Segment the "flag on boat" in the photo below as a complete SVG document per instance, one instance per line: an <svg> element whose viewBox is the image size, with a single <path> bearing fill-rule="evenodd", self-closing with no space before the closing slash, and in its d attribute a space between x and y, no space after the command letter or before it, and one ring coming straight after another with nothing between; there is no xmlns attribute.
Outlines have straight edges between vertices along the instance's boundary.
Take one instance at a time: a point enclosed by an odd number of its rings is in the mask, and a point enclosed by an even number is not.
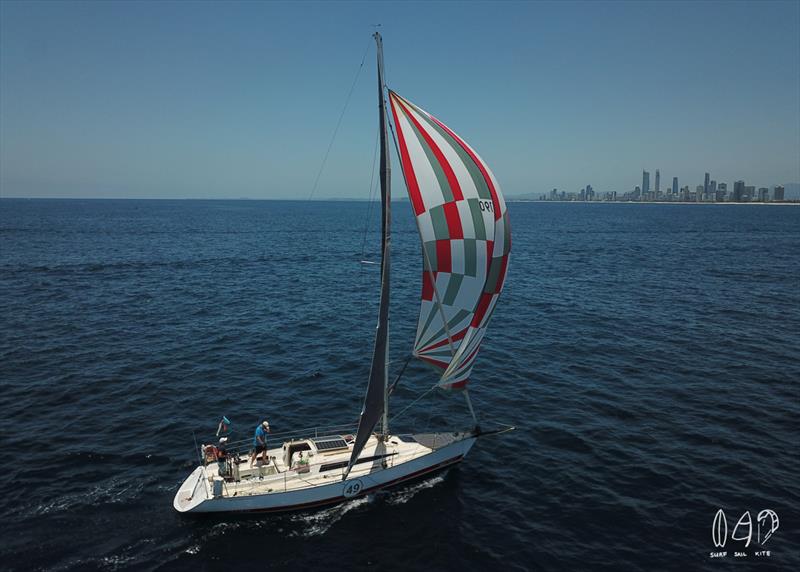
<svg viewBox="0 0 800 572"><path fill-rule="evenodd" d="M222 419L220 420L216 434L217 437L222 433L226 433L229 429L232 424L230 420L226 416L222 416Z"/></svg>
<svg viewBox="0 0 800 572"><path fill-rule="evenodd" d="M413 354L442 372L439 385L446 388L463 388L467 384L484 335L505 280L511 244L510 227L506 205L498 184L489 167L467 143L435 117L390 90L389 97L396 130L403 172L422 243L423 263L421 305Z"/></svg>

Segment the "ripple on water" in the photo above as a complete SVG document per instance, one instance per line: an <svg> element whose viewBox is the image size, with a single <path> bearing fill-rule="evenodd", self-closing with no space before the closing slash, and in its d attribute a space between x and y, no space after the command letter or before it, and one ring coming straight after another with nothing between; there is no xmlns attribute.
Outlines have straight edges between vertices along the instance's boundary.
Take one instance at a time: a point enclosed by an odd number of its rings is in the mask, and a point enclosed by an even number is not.
<svg viewBox="0 0 800 572"><path fill-rule="evenodd" d="M508 280L473 375L472 398L484 424L508 422L518 430L478 442L465 462L443 475L315 512L278 516L182 518L171 509L172 494L194 463L192 430L200 440L212 438L219 416L227 414L242 439L264 415L280 430L354 421L361 409L377 310L378 270L359 261L377 259L378 234L373 226L361 251L367 203L223 201L3 201L0 210L0 380L0 409L7 430L6 493L0 497L4 534L0 557L10 569L85 570L215 568L237 564L282 569L319 569L336 563L356 569L517 570L718 570L721 563L709 560L711 519L720 506L734 514L772 507L781 517L781 528L770 541L774 566L800 570L796 525L800 503L797 381L800 377L800 209L510 203L515 239ZM391 359L397 366L409 353L418 308L419 244L408 208L395 210ZM434 392L392 424L400 430L464 426L471 422L460 395ZM391 402L399 412L433 383L430 370L412 361Z"/></svg>

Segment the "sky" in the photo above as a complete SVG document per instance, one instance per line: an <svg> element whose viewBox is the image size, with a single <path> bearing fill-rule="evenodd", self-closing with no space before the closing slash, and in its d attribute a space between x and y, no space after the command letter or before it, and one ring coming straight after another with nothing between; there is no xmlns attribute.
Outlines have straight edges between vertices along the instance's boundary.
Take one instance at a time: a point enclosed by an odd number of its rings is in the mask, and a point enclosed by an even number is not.
<svg viewBox="0 0 800 572"><path fill-rule="evenodd" d="M737 178L759 187L800 181L800 2L380 2L224 2L14 2L0 1L0 197L247 198L309 199L369 197L377 123L375 49L371 39L374 24L382 25L388 86L451 126L479 152L492 168L506 195L558 190L576 191L590 183L596 191L628 191L641 182L641 171L660 169L662 184L701 185L704 172L731 185ZM317 187L313 185L355 77L355 86ZM395 158L394 185L403 185Z"/></svg>

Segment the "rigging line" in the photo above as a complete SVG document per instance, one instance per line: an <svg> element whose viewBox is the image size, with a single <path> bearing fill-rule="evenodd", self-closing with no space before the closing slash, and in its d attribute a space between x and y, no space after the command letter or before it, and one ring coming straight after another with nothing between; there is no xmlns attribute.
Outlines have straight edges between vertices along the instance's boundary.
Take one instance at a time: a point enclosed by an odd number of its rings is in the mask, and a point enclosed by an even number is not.
<svg viewBox="0 0 800 572"><path fill-rule="evenodd" d="M455 357L456 351L449 325L445 315L436 283L435 275L433 273L428 254L423 243L422 251L424 262L424 266L427 266L427 270L434 294L435 300L447 335L451 356L451 361ZM400 157L398 142L392 122L388 122L394 143L397 156ZM419 225L419 221L415 215L415 220L420 236L422 236ZM404 170L401 168L406 188L408 188Z"/></svg>
<svg viewBox="0 0 800 572"><path fill-rule="evenodd" d="M366 237L371 219L373 208L375 191L378 185L374 185L375 176L375 168L377 157L377 153L380 133L376 130L376 135L373 154L373 161L372 165L370 185L369 189L368 210L364 225L364 229L362 238L361 257L363 260L365 249Z"/></svg>
<svg viewBox="0 0 800 572"><path fill-rule="evenodd" d="M392 417L391 421L395 421L397 419L407 410L423 398L434 389L438 387L438 383L432 386L426 391L411 403L403 409L397 414Z"/></svg>
<svg viewBox="0 0 800 572"><path fill-rule="evenodd" d="M430 424L434 410L434 408L430 406L429 411L429 415L424 426L424 432L428 433L430 426Z"/></svg>
<svg viewBox="0 0 800 572"><path fill-rule="evenodd" d="M373 186L374 180L377 151L379 139L379 131L376 129L376 136L373 154L373 160L369 190L368 209L364 224L362 239L361 251L359 263L359 279L361 287L364 288L364 264L367 262L364 255L365 251L366 238L372 214L375 188L377 186ZM367 312L367 305L363 305L364 312Z"/></svg>
<svg viewBox="0 0 800 572"><path fill-rule="evenodd" d="M389 388L388 390L388 394L391 395L395 389L399 382L405 370L413 356L413 354L409 354L395 380Z"/></svg>
<svg viewBox="0 0 800 572"><path fill-rule="evenodd" d="M373 153L373 160L369 192L368 209L364 224L360 259L359 264L359 276L360 286L364 289L364 266L367 262L365 258L365 252L366 238L371 220L373 210L375 194L378 185L375 182L375 176L378 146L380 133L377 129ZM370 309L368 305L364 303L363 308L364 316L366 319L367 313ZM369 263L374 264L371 261Z"/></svg>
<svg viewBox="0 0 800 572"><path fill-rule="evenodd" d="M370 48L371 40L369 40L360 64L348 93L343 107L334 130L321 164L316 176L311 192L306 200L311 200L316 192L319 182L330 152L336 137L358 79L363 68L367 54Z"/></svg>

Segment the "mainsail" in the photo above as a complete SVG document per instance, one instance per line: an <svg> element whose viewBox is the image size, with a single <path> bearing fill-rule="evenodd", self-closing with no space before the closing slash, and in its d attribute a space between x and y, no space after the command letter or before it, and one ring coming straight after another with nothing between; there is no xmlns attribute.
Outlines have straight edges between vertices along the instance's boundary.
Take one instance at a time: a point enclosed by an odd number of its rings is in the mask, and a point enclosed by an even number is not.
<svg viewBox="0 0 800 572"><path fill-rule="evenodd" d="M413 355L441 371L439 386L453 389L465 387L505 279L511 243L510 226L505 202L496 179L487 165L467 143L436 118L390 90L390 99L404 176L423 246L423 263L421 305Z"/></svg>
<svg viewBox="0 0 800 572"><path fill-rule="evenodd" d="M388 354L389 332L391 219L391 170L388 149L388 133L384 94L382 38L377 32L373 35L377 46L380 153L380 176L382 207L382 249L381 282L378 322L369 379L363 408L359 420L359 424L349 463L343 475L343 481L347 478L382 414L384 436L388 431L388 412L386 398L388 386Z"/></svg>

